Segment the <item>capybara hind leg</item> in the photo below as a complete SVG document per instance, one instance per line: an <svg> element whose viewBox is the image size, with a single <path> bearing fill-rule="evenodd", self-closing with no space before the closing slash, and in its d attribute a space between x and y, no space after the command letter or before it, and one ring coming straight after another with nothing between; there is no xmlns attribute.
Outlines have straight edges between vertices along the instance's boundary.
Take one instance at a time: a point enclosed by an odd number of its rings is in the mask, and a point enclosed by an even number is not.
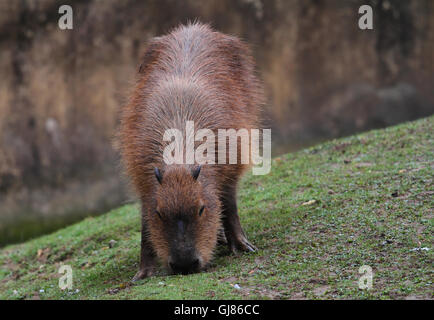
<svg viewBox="0 0 434 320"><path fill-rule="evenodd" d="M135 275L132 280L134 282L145 278L150 276L154 273L155 269L155 254L148 239L148 235L146 223L142 221L141 246L140 263L138 272Z"/></svg>
<svg viewBox="0 0 434 320"><path fill-rule="evenodd" d="M237 210L237 207L235 193L230 194L226 194L222 199L223 209L223 224L228 245L229 248L232 252L237 253L237 251L252 251L252 252L257 250L255 246L249 242L242 228Z"/></svg>

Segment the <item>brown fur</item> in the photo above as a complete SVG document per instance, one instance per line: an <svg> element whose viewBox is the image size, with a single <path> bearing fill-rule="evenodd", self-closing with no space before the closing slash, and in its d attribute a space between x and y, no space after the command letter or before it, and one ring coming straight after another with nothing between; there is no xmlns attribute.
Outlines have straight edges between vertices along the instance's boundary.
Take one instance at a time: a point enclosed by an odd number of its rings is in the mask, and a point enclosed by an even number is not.
<svg viewBox="0 0 434 320"><path fill-rule="evenodd" d="M208 26L196 23L178 27L166 36L151 39L139 69L137 83L129 103L123 108L120 132L120 144L124 164L142 203L142 234L141 277L151 274L150 267L154 252L166 265L171 253L171 234L166 230L171 222L184 215L190 217L195 249L200 254L200 268L204 267L210 260L216 245L219 229L224 228L232 249L243 247L238 243L244 235L240 226L239 231L229 232L226 227L232 215L237 219L235 195L238 179L248 166L239 164L215 165L203 165L197 181L191 176L194 165L166 165L163 161L163 151L168 142L163 141L164 130L175 127L184 133L187 119L194 121L195 130L205 128L213 130L217 136L217 129L260 128L259 117L263 96L260 84L254 74L254 65L248 48L237 38L215 32ZM160 186L153 172L156 167L160 169L163 177ZM196 212L205 204L205 211L201 216Z"/></svg>

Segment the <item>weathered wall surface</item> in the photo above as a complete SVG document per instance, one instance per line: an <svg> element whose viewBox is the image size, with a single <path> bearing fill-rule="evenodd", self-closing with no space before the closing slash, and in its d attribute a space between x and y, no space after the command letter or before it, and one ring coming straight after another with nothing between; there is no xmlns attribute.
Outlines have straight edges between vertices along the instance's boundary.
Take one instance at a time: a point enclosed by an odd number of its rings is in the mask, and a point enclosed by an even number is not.
<svg viewBox="0 0 434 320"><path fill-rule="evenodd" d="M274 150L283 152L295 147L330 138L413 119L434 113L434 2L430 0L399 1L373 0L289 0L137 1L131 0L73 1L74 30L62 31L57 27L58 8L65 1L49 0L0 0L0 231L3 236L14 238L10 221L43 221L48 225L54 220L75 214L82 215L105 210L128 199L125 185L119 177L118 157L111 144L116 127L119 108L125 101L147 39L166 32L179 23L197 18L212 25L219 30L240 36L251 44L269 98L265 114L273 133ZM358 30L358 7L369 3L374 9L374 30Z"/></svg>

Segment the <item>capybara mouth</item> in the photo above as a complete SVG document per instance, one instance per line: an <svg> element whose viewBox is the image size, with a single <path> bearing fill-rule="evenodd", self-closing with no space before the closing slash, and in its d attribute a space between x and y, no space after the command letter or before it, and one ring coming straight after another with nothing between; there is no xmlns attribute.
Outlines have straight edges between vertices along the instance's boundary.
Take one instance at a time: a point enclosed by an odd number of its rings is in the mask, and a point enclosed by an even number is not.
<svg viewBox="0 0 434 320"><path fill-rule="evenodd" d="M200 271L198 270L175 270L171 269L171 274L174 275L185 275L197 273Z"/></svg>
<svg viewBox="0 0 434 320"><path fill-rule="evenodd" d="M188 275L186 274L198 273L200 270L200 261L199 259L195 259L187 262L183 261L168 262L169 270L170 270L172 274L176 275L177 274Z"/></svg>

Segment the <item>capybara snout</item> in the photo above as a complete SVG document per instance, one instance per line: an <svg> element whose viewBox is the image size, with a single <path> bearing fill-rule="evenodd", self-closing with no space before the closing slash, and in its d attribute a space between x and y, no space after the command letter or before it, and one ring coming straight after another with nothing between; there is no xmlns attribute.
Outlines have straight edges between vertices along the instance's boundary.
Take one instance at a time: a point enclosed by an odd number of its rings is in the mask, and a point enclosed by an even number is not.
<svg viewBox="0 0 434 320"><path fill-rule="evenodd" d="M203 260L196 247L195 221L191 218L189 214L181 214L177 215L174 215L171 222L172 226L166 229L171 229L171 235L167 235L170 240L169 245L169 250L168 265L171 272L177 274L179 273L184 274L192 273L200 271L203 267ZM200 216L204 209L203 204L200 209L194 209L193 211Z"/></svg>
<svg viewBox="0 0 434 320"><path fill-rule="evenodd" d="M170 256L168 261L168 265L172 273L177 274L185 274L194 273L200 271L202 267L201 264L201 260L194 249L190 250L181 250L177 249L179 250L174 250L172 255Z"/></svg>

